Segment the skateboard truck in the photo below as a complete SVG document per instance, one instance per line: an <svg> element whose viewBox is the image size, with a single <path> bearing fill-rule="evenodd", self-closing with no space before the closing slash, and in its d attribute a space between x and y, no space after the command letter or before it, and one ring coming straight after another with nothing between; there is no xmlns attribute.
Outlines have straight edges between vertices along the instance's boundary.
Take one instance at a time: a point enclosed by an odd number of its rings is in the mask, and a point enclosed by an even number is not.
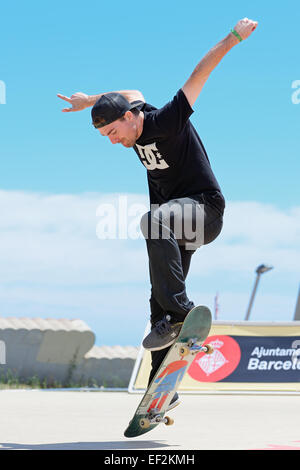
<svg viewBox="0 0 300 470"><path fill-rule="evenodd" d="M204 346L199 346L197 343L197 338L188 341L187 346L181 346L179 350L179 354L183 357L191 353L193 355L194 355L200 352L204 352L206 354L212 354L214 350L212 346L213 345L208 344L202 345Z"/></svg>
<svg viewBox="0 0 300 470"><path fill-rule="evenodd" d="M149 413L147 417L141 418L139 422L140 426L142 429L146 429L150 427L150 425L163 423L168 426L168 425L172 425L174 422L174 420L168 416L162 417L159 410L154 408Z"/></svg>

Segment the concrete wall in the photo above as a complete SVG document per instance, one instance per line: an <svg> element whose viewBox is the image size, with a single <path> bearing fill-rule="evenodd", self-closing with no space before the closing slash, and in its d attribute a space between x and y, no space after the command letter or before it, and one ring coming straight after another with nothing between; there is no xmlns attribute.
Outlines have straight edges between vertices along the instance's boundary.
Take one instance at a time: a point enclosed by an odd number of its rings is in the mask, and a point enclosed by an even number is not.
<svg viewBox="0 0 300 470"><path fill-rule="evenodd" d="M137 348L127 347L94 347L95 335L83 321L79 320L28 318L0 318L0 380L4 381L8 374L26 381L35 376L42 382L46 380L48 385L55 386L57 382L64 386L73 385L89 385L113 387L122 387L128 384L137 353Z"/></svg>
<svg viewBox="0 0 300 470"><path fill-rule="evenodd" d="M138 350L138 348L127 346L128 347L112 346L110 347L106 346L100 347L94 346L85 356L76 369L73 376L76 381L95 380L100 385L108 387L127 387L131 376Z"/></svg>

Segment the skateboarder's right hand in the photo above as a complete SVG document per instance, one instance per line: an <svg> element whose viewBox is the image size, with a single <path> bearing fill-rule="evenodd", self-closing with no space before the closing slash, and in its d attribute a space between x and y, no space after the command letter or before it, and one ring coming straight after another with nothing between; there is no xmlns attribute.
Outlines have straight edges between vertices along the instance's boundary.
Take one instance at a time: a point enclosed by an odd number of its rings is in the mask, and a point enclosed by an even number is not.
<svg viewBox="0 0 300 470"><path fill-rule="evenodd" d="M72 108L66 108L62 109L62 112L72 112L84 110L86 108L90 106L89 97L86 93L78 92L69 97L59 94L57 94L58 97L65 101L66 101L71 104Z"/></svg>

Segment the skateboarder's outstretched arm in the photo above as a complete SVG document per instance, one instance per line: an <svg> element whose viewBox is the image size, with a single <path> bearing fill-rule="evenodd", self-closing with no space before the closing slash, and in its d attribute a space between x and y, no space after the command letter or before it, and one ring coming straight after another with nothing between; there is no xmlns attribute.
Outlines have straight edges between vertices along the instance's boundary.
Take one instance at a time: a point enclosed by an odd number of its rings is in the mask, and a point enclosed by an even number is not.
<svg viewBox="0 0 300 470"><path fill-rule="evenodd" d="M58 97L67 102L73 107L67 108L62 109L62 112L71 112L80 111L89 107L93 106L97 101L104 93L99 94L95 95L88 95L82 92L78 92L69 97L59 94L57 94ZM141 92L137 90L122 90L116 92L121 94L130 102L137 101L137 100L145 102L145 98Z"/></svg>
<svg viewBox="0 0 300 470"><path fill-rule="evenodd" d="M243 40L247 39L256 28L258 23L245 17L244 19L239 21L233 30L227 36L208 52L205 56L199 63L185 84L182 89L191 107L193 106L210 74L228 52L236 45Z"/></svg>

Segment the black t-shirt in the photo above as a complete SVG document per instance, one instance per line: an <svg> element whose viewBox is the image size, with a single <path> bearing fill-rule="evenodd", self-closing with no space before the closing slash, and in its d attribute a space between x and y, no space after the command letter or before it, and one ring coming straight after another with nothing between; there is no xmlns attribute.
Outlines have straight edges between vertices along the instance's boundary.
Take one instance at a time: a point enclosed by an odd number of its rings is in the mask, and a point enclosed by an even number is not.
<svg viewBox="0 0 300 470"><path fill-rule="evenodd" d="M150 200L151 204L162 204L176 198L198 196L203 193L211 203L223 212L225 204L220 187L212 171L206 151L198 134L189 119L193 111L183 91L180 89L172 100L160 109L145 103L141 109L144 114L144 122L142 134L136 142L134 149L147 170Z"/></svg>

